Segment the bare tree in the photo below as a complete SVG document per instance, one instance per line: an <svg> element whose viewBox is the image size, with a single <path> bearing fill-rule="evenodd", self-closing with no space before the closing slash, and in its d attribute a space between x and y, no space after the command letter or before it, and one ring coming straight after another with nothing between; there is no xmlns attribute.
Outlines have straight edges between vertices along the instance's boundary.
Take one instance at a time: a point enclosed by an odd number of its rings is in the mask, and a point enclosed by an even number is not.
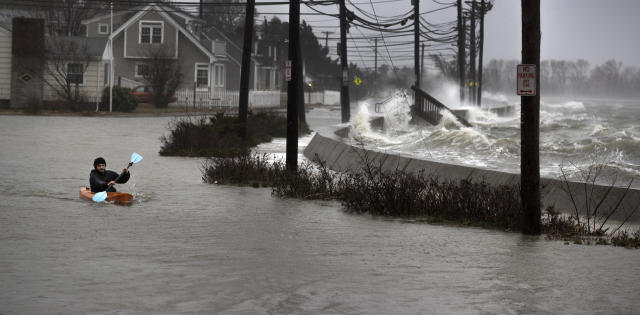
<svg viewBox="0 0 640 315"><path fill-rule="evenodd" d="M183 76L179 60L173 56L168 48L160 46L158 47L151 47L146 51L147 61L142 72L144 79L152 87L152 101L154 106L158 108L164 108L168 106L170 99L175 93L182 80Z"/></svg>
<svg viewBox="0 0 640 315"><path fill-rule="evenodd" d="M231 38L240 37L242 33L245 16L245 5L227 5L223 3L229 1L213 0L205 0L205 6L203 14L204 18L210 26L213 26ZM245 2L246 1L238 1L238 4Z"/></svg>
<svg viewBox="0 0 640 315"><path fill-rule="evenodd" d="M34 14L37 17L45 19L47 27L48 34L62 36L82 36L86 33L81 21L90 18L102 10L108 7L107 3L82 0L57 0L55 1L36 1L36 4L41 4Z"/></svg>
<svg viewBox="0 0 640 315"><path fill-rule="evenodd" d="M84 83L85 73L91 60L86 44L81 44L76 41L71 39L58 38L47 43L47 51L43 76L43 82L53 90L73 110L80 110L80 104L84 101L84 96L81 92L79 86Z"/></svg>
<svg viewBox="0 0 640 315"><path fill-rule="evenodd" d="M458 74L457 63L455 59L450 60L446 60L444 56L440 54L433 54L429 56L433 61L436 67L446 79L452 80L452 81L456 79Z"/></svg>

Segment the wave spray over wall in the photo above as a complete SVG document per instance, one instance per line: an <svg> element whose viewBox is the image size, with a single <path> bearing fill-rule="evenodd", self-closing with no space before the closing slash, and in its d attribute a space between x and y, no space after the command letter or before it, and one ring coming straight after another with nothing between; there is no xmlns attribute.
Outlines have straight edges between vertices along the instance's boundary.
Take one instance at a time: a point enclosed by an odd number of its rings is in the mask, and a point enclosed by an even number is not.
<svg viewBox="0 0 640 315"><path fill-rule="evenodd" d="M382 106L379 113L374 112L373 104L362 102L357 115L352 119L353 138L371 148L384 151L395 152L420 158L516 173L520 172L520 120L519 101L514 102L516 109L510 116L499 116L485 109L465 105L457 107L468 110L467 117L474 127L462 127L452 115L445 113L438 126L419 126L410 124L410 100L405 96L404 91L397 91L389 101ZM606 184L616 179L619 186L628 184L634 178L633 187L640 188L640 107L640 101L574 100L549 100L543 99L541 103L540 120L540 156L542 176L558 178L561 164L572 179L579 179L579 170L599 162L605 165L600 183ZM374 116L384 116L384 132L378 132L371 129L368 122ZM509 103L507 96L489 94L483 102L490 102Z"/></svg>

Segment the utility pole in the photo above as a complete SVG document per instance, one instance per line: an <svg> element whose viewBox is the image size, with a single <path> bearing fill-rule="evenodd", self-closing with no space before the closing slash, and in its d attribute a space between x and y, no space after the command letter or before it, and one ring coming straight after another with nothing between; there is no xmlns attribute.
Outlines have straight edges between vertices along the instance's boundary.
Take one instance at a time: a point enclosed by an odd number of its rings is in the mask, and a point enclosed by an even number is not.
<svg viewBox="0 0 640 315"><path fill-rule="evenodd" d="M420 0L412 0L414 7L414 68L415 82L415 86L419 89L421 88L420 81L420 75L419 50L420 42L419 38L420 32L420 17L419 4ZM417 94L417 90L415 93L416 94L414 99L416 100L418 99Z"/></svg>
<svg viewBox="0 0 640 315"><path fill-rule="evenodd" d="M300 78L298 82L298 115L299 123L306 123L305 103L304 94L305 87L306 85L304 81L306 73L306 68L304 63L302 59L301 51L300 36L298 41L299 43L296 47L298 49L297 53L298 63L299 67L293 68L300 72L298 74L298 78Z"/></svg>
<svg viewBox="0 0 640 315"><path fill-rule="evenodd" d="M475 17L476 13L476 4L475 0L470 2L471 6L470 17L470 70L469 95L470 101L475 106L476 98L475 88L476 82L476 21Z"/></svg>
<svg viewBox="0 0 640 315"><path fill-rule="evenodd" d="M377 47L378 42L377 38L378 37L374 38L374 83L373 81L374 89L374 100L377 101L377 60L378 62L377 58L378 54Z"/></svg>
<svg viewBox="0 0 640 315"><path fill-rule="evenodd" d="M483 61L484 39L484 19L486 14L492 7L492 3L481 0L481 9L480 32L480 42L479 46L480 50L479 52L478 75L477 98L477 105L481 108L482 100L483 78Z"/></svg>
<svg viewBox="0 0 640 315"><path fill-rule="evenodd" d="M247 121L249 89L250 73L251 61L250 59L252 47L252 39L254 19L255 0L247 0L244 35L241 70L240 87L239 102L238 119L242 126L241 129L241 134L245 139L247 136L247 129L246 125Z"/></svg>
<svg viewBox="0 0 640 315"><path fill-rule="evenodd" d="M350 110L349 87L349 78L347 54L347 47L346 34L348 25L347 14L345 3L345 0L340 0L339 5L340 3L340 31L341 43L340 47L341 63L342 74L341 75L341 118L343 124L350 120Z"/></svg>
<svg viewBox="0 0 640 315"><path fill-rule="evenodd" d="M320 32L325 34L325 46L328 50L329 49L328 42L328 36L329 34L333 34L335 32L324 31Z"/></svg>
<svg viewBox="0 0 640 315"><path fill-rule="evenodd" d="M540 27L540 0L521 0L522 18L522 64L536 64L536 86L537 90L534 96L521 96L521 197L523 209L522 228L523 233L537 235L541 233L540 186L539 151L539 118L541 89L540 84L540 42L541 38Z"/></svg>
<svg viewBox="0 0 640 315"><path fill-rule="evenodd" d="M289 33L288 62L291 66L290 71L291 76L288 80L287 91L287 122L286 155L286 166L288 171L293 172L297 172L298 142L298 107L303 95L303 90L300 90L302 77L301 76L301 64L299 32L300 18L300 0L290 0L289 11Z"/></svg>
<svg viewBox="0 0 640 315"><path fill-rule="evenodd" d="M202 19L203 19L204 16L203 11L203 1L205 0L200 0L199 3L199 18Z"/></svg>
<svg viewBox="0 0 640 315"><path fill-rule="evenodd" d="M464 72L465 38L465 25L463 16L462 11L462 0L457 0L456 4L457 6L457 21L458 37L457 46L458 44L457 60L460 94L460 104L462 105L464 103L464 99L465 77Z"/></svg>
<svg viewBox="0 0 640 315"><path fill-rule="evenodd" d="M422 43L421 59L420 76L421 80L423 79L424 71L424 51L425 45L426 44Z"/></svg>

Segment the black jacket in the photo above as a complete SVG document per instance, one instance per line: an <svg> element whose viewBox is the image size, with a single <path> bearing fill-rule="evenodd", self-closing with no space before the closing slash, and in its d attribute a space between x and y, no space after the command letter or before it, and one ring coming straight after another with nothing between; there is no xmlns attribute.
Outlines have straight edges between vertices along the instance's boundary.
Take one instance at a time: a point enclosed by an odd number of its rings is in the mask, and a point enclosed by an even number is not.
<svg viewBox="0 0 640 315"><path fill-rule="evenodd" d="M94 169L90 173L90 184L91 192L98 192L105 191L109 182L114 180L119 176L116 172L105 170L104 174L101 173ZM130 172L126 172L120 177L116 183L120 184L125 183L129 180L130 176ZM114 192L117 190L112 186L106 191L110 192Z"/></svg>

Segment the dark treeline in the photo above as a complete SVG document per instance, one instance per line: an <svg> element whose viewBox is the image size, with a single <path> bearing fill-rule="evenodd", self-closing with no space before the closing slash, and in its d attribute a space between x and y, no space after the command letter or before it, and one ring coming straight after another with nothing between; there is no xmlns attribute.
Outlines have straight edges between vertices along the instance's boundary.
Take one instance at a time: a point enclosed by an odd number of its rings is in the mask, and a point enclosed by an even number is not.
<svg viewBox="0 0 640 315"><path fill-rule="evenodd" d="M580 59L576 61L558 60L542 60L540 65L541 85L544 95L566 95L573 96L582 95L586 96L627 97L640 97L640 68L625 66L620 61L609 60L600 65L593 67L585 60ZM488 62L484 67L483 82L485 91L505 93L513 93L515 89L516 67L520 62L516 60L494 60Z"/></svg>

